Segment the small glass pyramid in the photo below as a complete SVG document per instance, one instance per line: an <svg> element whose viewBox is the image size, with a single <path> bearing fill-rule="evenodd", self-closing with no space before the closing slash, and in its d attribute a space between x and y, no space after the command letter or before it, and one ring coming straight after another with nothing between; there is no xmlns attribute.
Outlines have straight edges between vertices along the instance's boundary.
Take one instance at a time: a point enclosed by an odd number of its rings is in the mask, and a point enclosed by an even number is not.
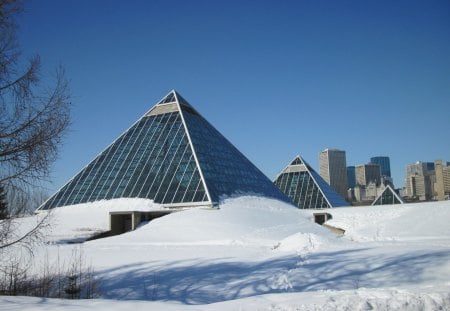
<svg viewBox="0 0 450 311"><path fill-rule="evenodd" d="M295 203L297 207L304 209L315 209L348 206L348 203L335 191L331 187L328 183L299 156L296 156L292 162L277 176L274 182L277 187L284 193Z"/></svg>
<svg viewBox="0 0 450 311"><path fill-rule="evenodd" d="M380 195L375 199L371 205L381 205L400 204L404 204L404 203L400 196L394 191L390 185L387 185L386 187Z"/></svg>

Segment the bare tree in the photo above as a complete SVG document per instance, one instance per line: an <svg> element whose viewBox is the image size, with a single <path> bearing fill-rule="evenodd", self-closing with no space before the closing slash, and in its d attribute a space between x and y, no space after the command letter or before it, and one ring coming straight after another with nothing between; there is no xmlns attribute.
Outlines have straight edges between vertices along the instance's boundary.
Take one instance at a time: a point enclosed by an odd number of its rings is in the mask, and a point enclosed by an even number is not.
<svg viewBox="0 0 450 311"><path fill-rule="evenodd" d="M0 250L15 243L21 243L34 238L45 221L37 223L35 227L22 234L11 234L14 227L11 223L14 218L22 214L27 204L23 204L24 200L30 199L30 192L44 180L48 180L51 165L56 158L64 135L70 123L70 94L68 82L62 68L58 68L54 76L54 82L42 82L40 60L39 56L34 56L26 62L21 61L16 35L17 26L15 22L15 16L23 10L21 2L13 0L0 0L0 183L8 194L8 202L9 212L8 219L0 222Z"/></svg>
<svg viewBox="0 0 450 311"><path fill-rule="evenodd" d="M8 206L6 196L6 192L3 186L0 183L0 220L6 219L7 218L9 214L8 210Z"/></svg>

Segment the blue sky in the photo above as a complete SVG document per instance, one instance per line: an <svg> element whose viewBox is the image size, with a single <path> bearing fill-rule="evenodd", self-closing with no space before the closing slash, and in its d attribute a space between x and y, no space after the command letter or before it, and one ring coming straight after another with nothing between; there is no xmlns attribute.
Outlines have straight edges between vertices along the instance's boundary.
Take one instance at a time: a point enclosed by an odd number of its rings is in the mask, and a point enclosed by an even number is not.
<svg viewBox="0 0 450 311"><path fill-rule="evenodd" d="M419 161L450 160L450 1L436 1L176 1L100 1L92 0L66 1L28 0L19 21L19 38L24 57L39 53L45 73L51 73L58 64L63 65L70 80L73 97L73 124L54 168L49 193L59 188L116 138L171 89L176 89L207 119L271 179L298 153L314 167L318 169L318 153L325 148L338 148L347 151L347 165L367 163L372 156L385 155L390 157L395 186L402 186L407 164Z"/></svg>

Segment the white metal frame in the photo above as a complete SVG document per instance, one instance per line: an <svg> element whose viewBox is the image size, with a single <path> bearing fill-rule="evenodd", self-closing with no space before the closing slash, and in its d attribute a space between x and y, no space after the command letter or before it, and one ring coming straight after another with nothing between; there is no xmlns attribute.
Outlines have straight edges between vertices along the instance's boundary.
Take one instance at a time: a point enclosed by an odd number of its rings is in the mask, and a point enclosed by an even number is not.
<svg viewBox="0 0 450 311"><path fill-rule="evenodd" d="M204 187L209 203L213 205L218 202L213 202L203 174L202 169L199 163L195 148L194 147L188 128L186 124L183 112L177 96L177 94L174 89L173 91L175 95L176 101L182 121L184 127L186 132L189 143L191 147L192 152L194 156L194 159L198 169L200 177Z"/></svg>
<svg viewBox="0 0 450 311"><path fill-rule="evenodd" d="M372 203L371 206L375 206L375 203L388 189L388 187L392 194L393 192L394 197L398 199L400 203L398 204L404 204L404 202L402 198L394 191L390 185L387 185L386 187L379 196L376 197ZM387 203L386 205L388 205Z"/></svg>

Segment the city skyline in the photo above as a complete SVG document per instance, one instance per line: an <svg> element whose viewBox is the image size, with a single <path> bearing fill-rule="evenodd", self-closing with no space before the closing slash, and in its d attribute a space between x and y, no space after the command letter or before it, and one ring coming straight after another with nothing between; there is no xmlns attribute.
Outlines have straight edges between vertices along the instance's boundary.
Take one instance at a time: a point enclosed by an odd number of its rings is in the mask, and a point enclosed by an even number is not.
<svg viewBox="0 0 450 311"><path fill-rule="evenodd" d="M407 165L419 161L450 160L450 150L445 144L449 131L450 91L447 86L450 79L450 18L450 4L447 0L426 3L422 1L334 2L284 2L260 1L257 5L232 1L224 3L169 1L136 1L132 3L93 1L64 2L31 0L25 3L25 12L18 17L18 36L24 58L40 54L44 72L52 72L56 66L63 65L70 80L73 97L73 125L66 138L60 155L53 168L49 192L56 191L148 109L168 91L175 88L196 104L196 108L247 157L272 180L284 165L297 154L304 156L315 170L319 171L318 155L324 148L335 148L347 151L347 166L367 163L372 156L389 155L391 162L391 173L396 187L403 187Z"/></svg>
<svg viewBox="0 0 450 311"><path fill-rule="evenodd" d="M448 199L450 192L450 162L439 160L432 162L417 162L407 166L407 171L406 186L404 190L405 196L423 201L434 200L441 200Z"/></svg>

